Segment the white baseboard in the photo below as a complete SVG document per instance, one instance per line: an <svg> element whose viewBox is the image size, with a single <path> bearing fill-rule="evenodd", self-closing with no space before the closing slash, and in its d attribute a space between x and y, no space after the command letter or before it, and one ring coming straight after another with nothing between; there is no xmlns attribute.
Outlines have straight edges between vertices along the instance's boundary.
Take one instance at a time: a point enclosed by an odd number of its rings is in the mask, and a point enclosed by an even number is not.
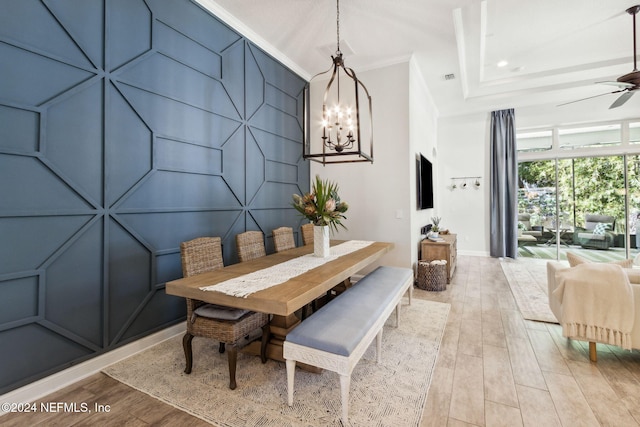
<svg viewBox="0 0 640 427"><path fill-rule="evenodd" d="M180 323L128 344L64 370L56 373L0 396L0 403L27 403L32 402L96 373L108 366L142 351L150 347L175 336L184 333L185 325ZM0 416L5 415L5 411L0 409Z"/></svg>
<svg viewBox="0 0 640 427"><path fill-rule="evenodd" d="M485 251L472 251L458 250L458 255L472 256L483 257L490 257L490 253Z"/></svg>

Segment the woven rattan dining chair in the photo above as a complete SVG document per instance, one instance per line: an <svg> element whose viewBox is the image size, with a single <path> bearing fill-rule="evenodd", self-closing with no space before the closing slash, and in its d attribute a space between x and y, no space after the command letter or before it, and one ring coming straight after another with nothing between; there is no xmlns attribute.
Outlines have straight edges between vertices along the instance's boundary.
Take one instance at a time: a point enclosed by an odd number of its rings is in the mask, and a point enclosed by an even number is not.
<svg viewBox="0 0 640 427"><path fill-rule="evenodd" d="M304 245L314 244L314 231L313 227L314 227L312 223L302 224L301 228L303 244Z"/></svg>
<svg viewBox="0 0 640 427"><path fill-rule="evenodd" d="M186 362L185 373L190 375L192 368L192 347L191 342L194 336L210 338L220 342L220 353L227 351L230 381L229 389L236 389L236 376L237 346L240 341L258 328L262 328L261 358L262 363L266 363L266 348L269 336L268 314L210 304L197 300L186 298L187 308L187 330L183 338L183 345ZM224 267L223 263L221 241L220 237L200 237L180 244L183 276L187 277L214 270Z"/></svg>
<svg viewBox="0 0 640 427"><path fill-rule="evenodd" d="M259 231L247 231L236 235L236 243L237 253L240 263L265 256L266 256L263 233Z"/></svg>
<svg viewBox="0 0 640 427"><path fill-rule="evenodd" d="M294 239L293 230L291 227L280 227L272 231L275 252L280 252L286 250L296 248Z"/></svg>

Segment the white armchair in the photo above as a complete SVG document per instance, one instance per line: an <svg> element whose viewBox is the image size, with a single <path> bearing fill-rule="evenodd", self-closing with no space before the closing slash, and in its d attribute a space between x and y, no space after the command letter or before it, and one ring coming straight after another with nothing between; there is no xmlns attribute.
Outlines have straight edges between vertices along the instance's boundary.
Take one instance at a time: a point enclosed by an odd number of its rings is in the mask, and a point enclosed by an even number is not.
<svg viewBox="0 0 640 427"><path fill-rule="evenodd" d="M559 284L557 280L557 273L570 267L561 262L551 261L547 263L548 298L550 307L560 324L563 324L563 303L567 303L566 299L563 301L558 295L554 293ZM640 269L624 268L622 269L627 276L632 288L635 308L634 312L633 327L631 331L631 346L636 349L640 349ZM597 358L595 341L589 341L589 354L591 361L596 362Z"/></svg>

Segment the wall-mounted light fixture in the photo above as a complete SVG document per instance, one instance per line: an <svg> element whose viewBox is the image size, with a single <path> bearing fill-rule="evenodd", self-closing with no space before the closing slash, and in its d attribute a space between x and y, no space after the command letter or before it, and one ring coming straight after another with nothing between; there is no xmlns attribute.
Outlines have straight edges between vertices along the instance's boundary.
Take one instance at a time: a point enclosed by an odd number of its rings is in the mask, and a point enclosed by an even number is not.
<svg viewBox="0 0 640 427"><path fill-rule="evenodd" d="M373 141L372 108L371 97L363 83L357 78L355 72L351 68L345 67L341 50L340 52L339 0L336 0L337 8L336 24L337 28L337 49L332 59L333 64L327 71L319 73L312 77L304 90L304 96L303 131L305 140L303 144L303 158L325 164L334 163L373 162ZM319 129L317 134L312 134L310 107L310 84L315 78L331 71L333 70L323 97L321 122L318 127L314 122L313 129ZM362 96L366 102L365 108L360 108L360 100Z"/></svg>

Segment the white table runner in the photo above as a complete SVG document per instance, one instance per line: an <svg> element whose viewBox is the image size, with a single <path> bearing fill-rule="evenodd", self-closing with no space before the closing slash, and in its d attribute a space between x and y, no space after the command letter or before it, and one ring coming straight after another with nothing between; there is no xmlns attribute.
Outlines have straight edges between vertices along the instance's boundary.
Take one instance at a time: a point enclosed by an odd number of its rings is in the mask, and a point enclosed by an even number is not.
<svg viewBox="0 0 640 427"><path fill-rule="evenodd" d="M316 257L312 254L305 255L270 267L231 279L227 280L215 285L199 288L205 291L217 291L228 295L245 298L249 295L256 292L285 282L312 269L334 260L341 256L345 255L371 245L372 241L351 240L330 248L330 256L324 258Z"/></svg>

